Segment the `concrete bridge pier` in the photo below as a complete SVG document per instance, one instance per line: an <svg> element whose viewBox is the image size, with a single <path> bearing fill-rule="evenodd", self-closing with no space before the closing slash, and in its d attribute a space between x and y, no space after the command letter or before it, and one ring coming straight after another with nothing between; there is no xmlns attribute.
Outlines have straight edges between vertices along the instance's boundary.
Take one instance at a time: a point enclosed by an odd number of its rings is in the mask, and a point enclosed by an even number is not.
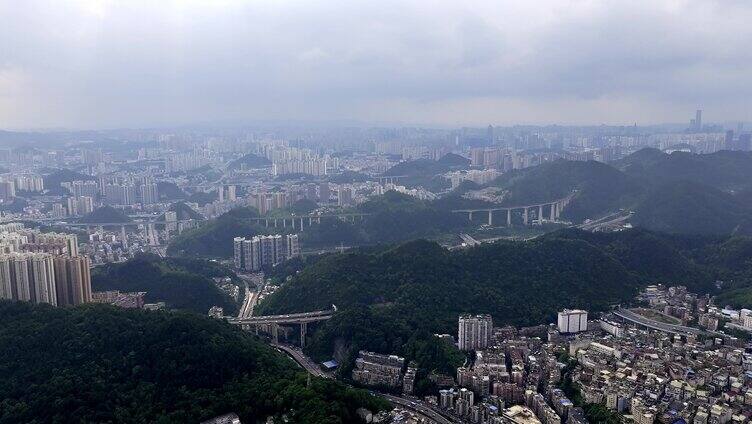
<svg viewBox="0 0 752 424"><path fill-rule="evenodd" d="M313 221L312 222L312 217L309 216L308 218L308 222L309 226L311 226Z"/></svg>
<svg viewBox="0 0 752 424"><path fill-rule="evenodd" d="M274 219L274 227L277 228L277 219Z"/></svg>
<svg viewBox="0 0 752 424"><path fill-rule="evenodd" d="M511 209L507 209L507 220L506 218L507 223L507 227L511 227L512 225L511 217L512 219Z"/></svg>
<svg viewBox="0 0 752 424"><path fill-rule="evenodd" d="M473 217L473 212L471 211L468 212L468 217L469 221L472 221Z"/></svg>
<svg viewBox="0 0 752 424"><path fill-rule="evenodd" d="M293 218L291 219L292 227L294 230L295 228L295 219Z"/></svg>
<svg viewBox="0 0 752 424"><path fill-rule="evenodd" d="M321 216L317 217L317 223L320 224L321 222L321 217L319 217Z"/></svg>
<svg viewBox="0 0 752 424"><path fill-rule="evenodd" d="M551 210L550 215L550 220L555 222L556 218L555 203L552 203L550 206Z"/></svg>
<svg viewBox="0 0 752 424"><path fill-rule="evenodd" d="M493 212L494 211L490 210L488 212L488 225L491 226L492 226L493 220L492 222Z"/></svg>
<svg viewBox="0 0 752 424"><path fill-rule="evenodd" d="M523 209L523 222L526 227L528 224L528 209L529 208L525 207Z"/></svg>
<svg viewBox="0 0 752 424"><path fill-rule="evenodd" d="M305 343L307 330L307 323L303 322L300 326L300 339L301 347L305 347Z"/></svg>
<svg viewBox="0 0 752 424"><path fill-rule="evenodd" d="M541 223L542 225L543 213L543 205L539 205L538 209L538 213L537 217L540 224Z"/></svg>
<svg viewBox="0 0 752 424"><path fill-rule="evenodd" d="M279 343L279 325L275 323L271 323L271 328L272 338L274 343L277 344Z"/></svg>
<svg viewBox="0 0 752 424"><path fill-rule="evenodd" d="M300 218L300 231L304 230L303 229L304 223L304 219L302 218Z"/></svg>

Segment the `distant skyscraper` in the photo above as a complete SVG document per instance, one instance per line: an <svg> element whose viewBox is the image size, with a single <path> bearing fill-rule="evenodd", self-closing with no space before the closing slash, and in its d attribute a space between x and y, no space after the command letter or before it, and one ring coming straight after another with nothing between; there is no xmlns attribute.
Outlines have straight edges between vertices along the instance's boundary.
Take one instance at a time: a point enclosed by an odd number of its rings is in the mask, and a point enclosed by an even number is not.
<svg viewBox="0 0 752 424"><path fill-rule="evenodd" d="M695 126L698 131L701 130L702 130L702 110L698 110L700 109L696 110L695 125Z"/></svg>
<svg viewBox="0 0 752 424"><path fill-rule="evenodd" d="M0 200L10 200L14 198L16 194L15 189L15 185L14 181L0 181Z"/></svg>
<svg viewBox="0 0 752 424"><path fill-rule="evenodd" d="M348 187L340 187L338 190L338 206L347 206L352 204L352 189Z"/></svg>
<svg viewBox="0 0 752 424"><path fill-rule="evenodd" d="M54 260L54 266L56 282L57 298L57 304L61 306L70 305L76 305L91 302L92 294L91 285L90 262L87 256L74 256L72 257L56 257Z"/></svg>
<svg viewBox="0 0 752 424"><path fill-rule="evenodd" d="M487 348L489 344L493 327L491 315L460 315L459 320L458 339L459 349L467 351L472 350L481 350Z"/></svg>
<svg viewBox="0 0 752 424"><path fill-rule="evenodd" d="M319 201L323 203L327 203L329 201L331 194L329 186L330 185L326 182L322 182L319 186L319 191L318 195L319 197Z"/></svg>

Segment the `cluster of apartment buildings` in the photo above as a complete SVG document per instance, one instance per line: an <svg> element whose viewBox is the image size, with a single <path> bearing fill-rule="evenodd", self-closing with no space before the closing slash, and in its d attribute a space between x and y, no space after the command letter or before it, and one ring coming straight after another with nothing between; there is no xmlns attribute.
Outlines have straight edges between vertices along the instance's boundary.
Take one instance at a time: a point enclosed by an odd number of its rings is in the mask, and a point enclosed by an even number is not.
<svg viewBox="0 0 752 424"><path fill-rule="evenodd" d="M36 230L25 229L22 224L13 223L0 226L0 299L17 300L51 304L56 306L73 305L90 302L92 297L91 288L90 262L87 257L78 254L77 236L71 234L43 233Z"/></svg>
<svg viewBox="0 0 752 424"><path fill-rule="evenodd" d="M355 366L352 372L352 379L356 382L368 386L372 386L394 388L402 387L403 393L408 394L413 393L415 380L417 369L413 366L408 366L405 369L405 359L396 355L385 355L361 350L358 357L355 362Z"/></svg>
<svg viewBox="0 0 752 424"><path fill-rule="evenodd" d="M287 259L300 256L300 248L297 234L288 234L283 236L278 235L267 235L255 236L249 239L242 237L235 237L233 240L234 256L234 265L236 269L252 272L260 271L264 267L269 266L273 266Z"/></svg>
<svg viewBox="0 0 752 424"><path fill-rule="evenodd" d="M717 322L708 329L707 320L718 318L723 312L711 304L706 296L697 296L682 286L671 287L651 286L639 296L652 306L643 315L663 319L673 317L684 324L696 323L705 330L682 331L682 327L655 326L664 330L621 324L619 332L589 332L569 341L569 350L577 359L577 366L571 378L579 388L585 402L602 404L636 423L644 424L657 422L666 423L683 422L701 424L747 423L752 417L752 355L743 341L731 335L717 331ZM612 321L609 326L618 325Z"/></svg>

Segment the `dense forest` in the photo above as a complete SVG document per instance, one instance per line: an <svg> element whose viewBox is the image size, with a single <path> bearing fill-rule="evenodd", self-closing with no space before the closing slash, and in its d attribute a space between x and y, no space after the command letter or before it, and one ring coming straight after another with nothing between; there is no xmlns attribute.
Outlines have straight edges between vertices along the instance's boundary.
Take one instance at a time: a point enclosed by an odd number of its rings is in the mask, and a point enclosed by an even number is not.
<svg viewBox="0 0 752 424"><path fill-rule="evenodd" d="M308 352L320 360L335 355L343 364L344 373L358 349L367 349L385 353L398 353L418 362L424 373L439 364L455 364L452 349L439 349L441 342L432 333L456 334L457 315L467 312L492 314L497 323L532 325L552 321L557 310L566 307L583 307L593 311L608 309L610 305L632 298L642 280L610 255L584 241L560 239L526 242L502 242L462 251L450 252L431 242L415 241L391 248L332 255L319 259L296 274L275 293L258 306L260 314L310 311L337 305L338 312L333 319L319 326L308 345ZM431 354L417 355L416 345L424 346Z"/></svg>
<svg viewBox="0 0 752 424"><path fill-rule="evenodd" d="M229 412L236 412L244 423L264 422L269 416L297 423L359 423L355 410L363 406L375 411L389 407L386 402L364 391L351 389L330 380L314 379L307 385L306 377L294 363L276 351L226 323L193 314L128 310L101 305L90 305L74 308L56 308L19 302L0 301L0 379L0 423L98 422L103 423L195 423Z"/></svg>
<svg viewBox="0 0 752 424"><path fill-rule="evenodd" d="M231 257L233 253L233 237L250 237L263 233L264 229L247 218L259 217L258 212L255 208L246 207L234 209L194 229L189 230L182 233L171 241L168 247L168 253L173 256L193 256L215 258L224 258Z"/></svg>
<svg viewBox="0 0 752 424"><path fill-rule="evenodd" d="M667 154L655 149L644 149L610 165L592 161L580 162L560 160L504 174L491 184L506 191L504 203L510 205L542 202L564 197L573 192L574 197L562 214L563 218L578 222L624 208L634 211L633 224L652 230L683 234L752 235L752 201L752 155L746 152L721 151L713 154L699 155L681 152Z"/></svg>
<svg viewBox="0 0 752 424"><path fill-rule="evenodd" d="M217 277L234 277L234 273L221 265L206 260L175 258L161 258L155 255L141 255L122 263L111 263L94 269L92 273L92 287L95 291L116 290L127 292L146 291L146 303L165 302L169 308L182 309L204 314L213 306L221 306L229 316L237 311L237 306L231 298L217 288L210 278Z"/></svg>
<svg viewBox="0 0 752 424"><path fill-rule="evenodd" d="M260 314L313 311L334 304L339 308L334 318L318 326L307 348L312 356L323 359L333 356L342 361L344 373L359 348L385 353L397 353L419 362L423 372L430 372L439 357L449 364L453 363L451 350L429 349L433 354L419 360L411 355L415 344L432 344L434 333L456 334L457 316L462 313L490 313L497 324L535 325L554 321L556 312L563 308L583 308L595 313L618 303L630 302L639 288L650 283L681 284L698 293L717 292L715 281L722 281L724 295L719 298L732 304L749 301L752 294L752 239L670 235L641 229L612 233L595 233L568 228L530 241L503 241L458 251L448 251L434 243L420 240L393 247L368 248L341 254L327 255L308 262L291 264L274 274L277 281L287 280L280 289L257 306Z"/></svg>
<svg viewBox="0 0 752 424"><path fill-rule="evenodd" d="M109 206L103 206L84 216L80 220L81 223L99 224L100 223L126 223L132 220L122 211Z"/></svg>

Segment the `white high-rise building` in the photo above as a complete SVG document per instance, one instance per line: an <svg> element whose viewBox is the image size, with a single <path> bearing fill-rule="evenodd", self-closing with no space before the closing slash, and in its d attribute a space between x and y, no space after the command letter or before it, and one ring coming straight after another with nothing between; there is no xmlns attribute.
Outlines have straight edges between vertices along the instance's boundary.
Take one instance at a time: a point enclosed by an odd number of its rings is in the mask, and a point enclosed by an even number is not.
<svg viewBox="0 0 752 424"><path fill-rule="evenodd" d="M243 269L244 267L243 243L246 239L242 237L236 237L233 239L234 255L234 267L237 269Z"/></svg>
<svg viewBox="0 0 752 424"><path fill-rule="evenodd" d="M573 310L566 309L559 312L558 315L557 325L560 333L577 333L587 330L587 318L588 314L587 311L577 309Z"/></svg>
<svg viewBox="0 0 752 424"><path fill-rule="evenodd" d="M290 234L286 236L286 255L287 259L299 256L301 255L298 236L297 234Z"/></svg>
<svg viewBox="0 0 752 424"><path fill-rule="evenodd" d="M493 328L492 317L489 315L459 315L458 343L459 349L464 351L475 350L481 350L487 348L489 344Z"/></svg>
<svg viewBox="0 0 752 424"><path fill-rule="evenodd" d="M250 239L239 237L233 238L234 258L234 266L238 269L249 271L258 271L267 266L273 266L292 256L296 256L300 254L300 250L297 235L292 234L283 238L281 235L272 235L256 236Z"/></svg>
<svg viewBox="0 0 752 424"><path fill-rule="evenodd" d="M147 183L149 184L144 184L140 186L140 191L141 199L143 204L153 204L158 202L159 200L157 185L156 183Z"/></svg>

